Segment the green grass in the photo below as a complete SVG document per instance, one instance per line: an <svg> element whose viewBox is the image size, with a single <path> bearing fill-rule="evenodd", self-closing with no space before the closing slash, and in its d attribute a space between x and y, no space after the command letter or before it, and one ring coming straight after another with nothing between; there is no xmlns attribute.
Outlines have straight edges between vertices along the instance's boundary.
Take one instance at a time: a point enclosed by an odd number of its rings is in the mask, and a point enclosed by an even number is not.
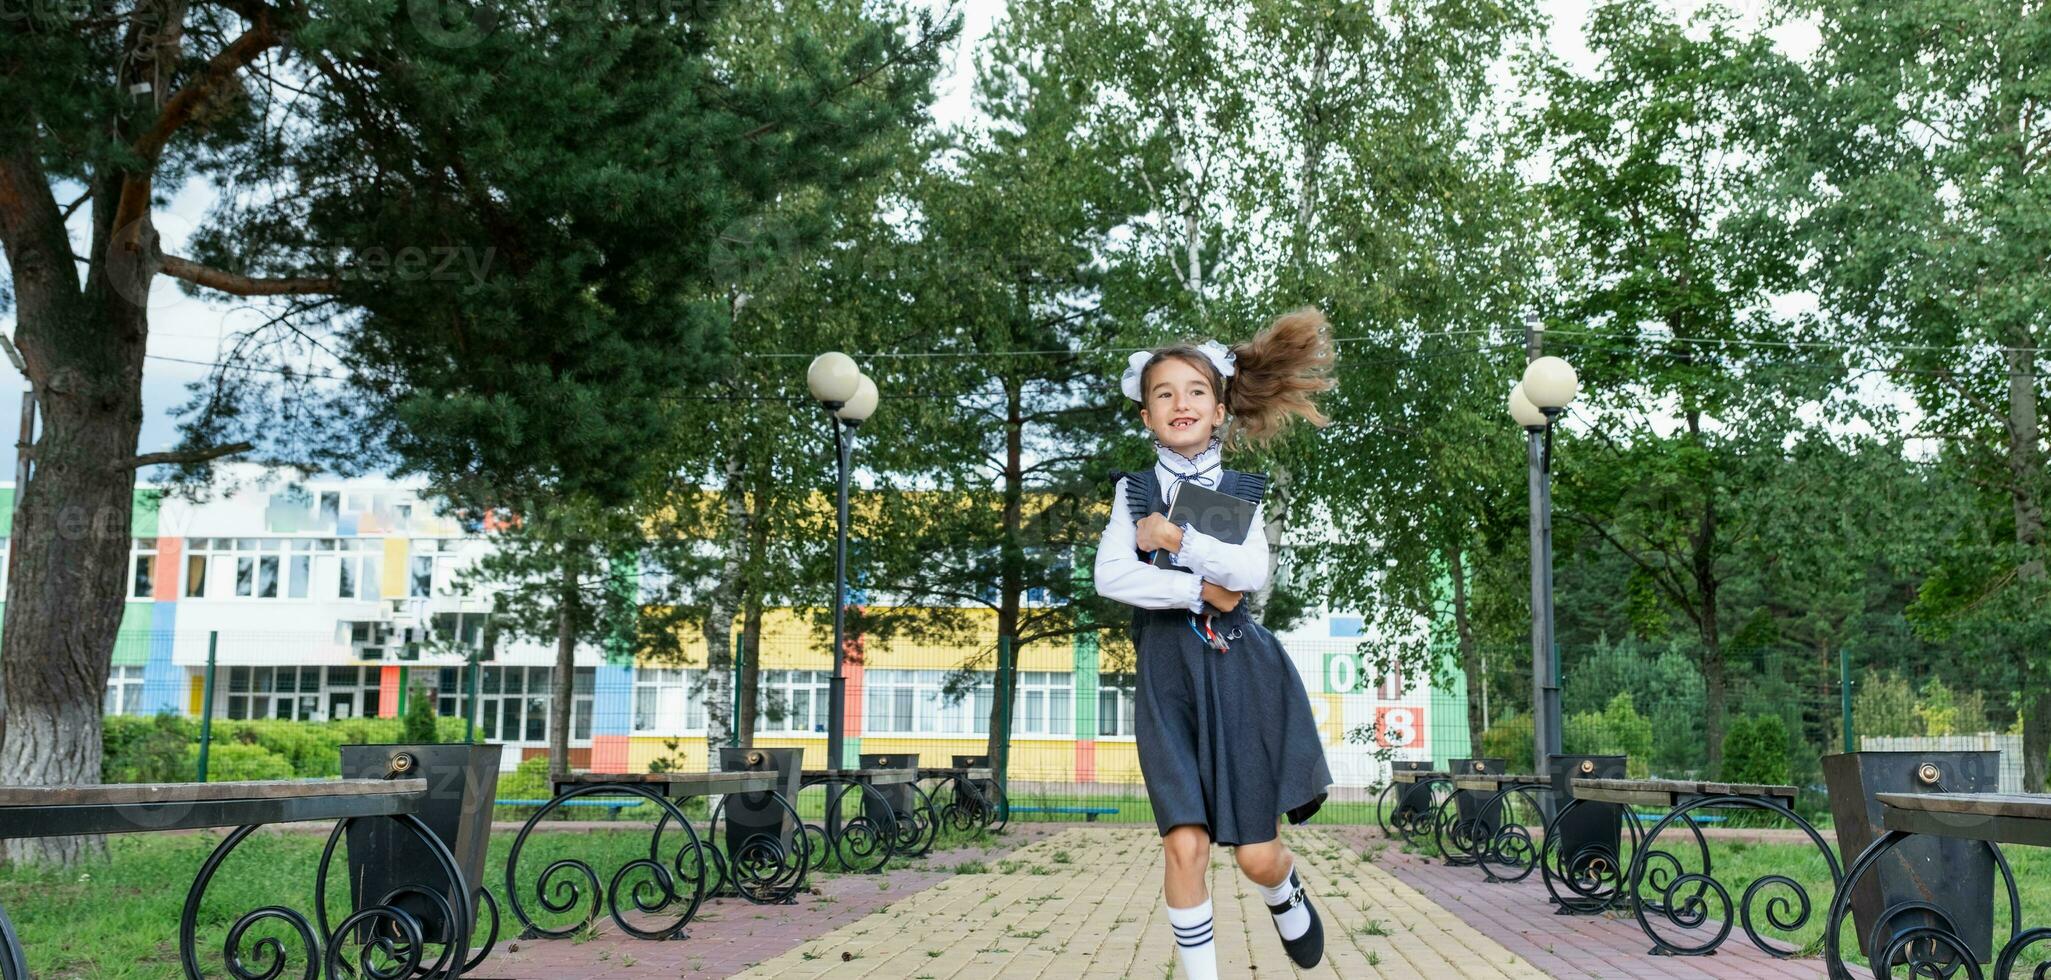
<svg viewBox="0 0 2051 980"><path fill-rule="evenodd" d="M195 874L225 832L188 834L139 834L108 837L111 859L65 873L14 866L0 870L0 902L14 922L27 949L32 975L46 979L147 980L180 975L176 925ZM222 866L201 908L197 946L208 977L227 976L217 960L228 929L239 915L266 905L282 905L312 915L314 877L325 833L259 833L244 841ZM580 910L553 916L540 910L532 882L551 861L574 856L591 864L604 885L624 862L647 856L648 828L623 821L621 829L587 832L535 831L522 855L523 905L551 928L576 924L591 899L588 887ZM493 835L484 880L504 908L504 866L514 833ZM348 883L342 859L338 854L328 902L331 926L347 915ZM289 952L301 948L288 929L272 924L255 927L242 944L247 955L263 937L280 937ZM933 851L1000 842L981 833L941 832ZM519 929L508 910L501 923L501 948ZM946 870L923 859L892 858L891 865ZM840 869L816 870L812 878L833 877ZM283 974L297 977L301 959ZM563 874L563 879L581 882L581 876ZM676 840L672 827L664 841Z"/></svg>

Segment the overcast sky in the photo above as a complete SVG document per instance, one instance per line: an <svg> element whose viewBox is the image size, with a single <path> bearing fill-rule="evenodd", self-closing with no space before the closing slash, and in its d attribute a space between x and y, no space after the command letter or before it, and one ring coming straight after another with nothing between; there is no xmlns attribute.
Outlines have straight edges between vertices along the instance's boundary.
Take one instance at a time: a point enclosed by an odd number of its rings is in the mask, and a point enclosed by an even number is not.
<svg viewBox="0 0 2051 980"><path fill-rule="evenodd" d="M144 381L145 417L139 451L148 452L170 448L177 438L170 411L188 398L187 385L202 380L234 331L255 321L260 314L245 305L187 298L168 277L158 277L152 293L149 342ZM952 72L943 81L935 113L943 121L960 121L970 116L975 51L1004 7L1002 0L966 0L961 5L965 20L963 36L954 53ZM196 183L181 189L166 208L160 209L155 219L166 251L183 254L186 242L215 196L210 188ZM1594 62L1581 38L1588 0L1542 0L1541 7L1551 19L1549 41L1556 54L1572 65L1586 69ZM1774 36L1790 54L1803 58L1815 45L1814 31L1799 25L1777 29ZM1748 24L1757 23L1769 5L1761 0L1733 0L1724 4L1741 12ZM0 359L0 393L20 392L23 382L11 365ZM14 479L15 455L0 451L0 481ZM1666 6L1688 14L1703 5L1699 0L1671 0ZM84 210L73 222L73 236L81 251L85 237ZM0 324L11 336L14 325L11 315L0 317ZM0 397L0 405L19 405L18 397Z"/></svg>

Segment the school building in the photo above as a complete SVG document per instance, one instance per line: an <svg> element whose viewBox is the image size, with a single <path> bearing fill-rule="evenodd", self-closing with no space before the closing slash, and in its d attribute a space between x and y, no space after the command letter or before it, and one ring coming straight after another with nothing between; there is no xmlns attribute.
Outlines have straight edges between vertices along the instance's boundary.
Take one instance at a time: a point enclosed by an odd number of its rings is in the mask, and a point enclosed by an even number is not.
<svg viewBox="0 0 2051 980"><path fill-rule="evenodd" d="M400 714L406 699L430 691L441 715L476 718L479 738L505 744L507 765L546 751L554 644L502 636L493 659L480 665L473 706L467 657L481 646L488 596L462 594L459 573L492 548L490 527L459 525L407 483L375 478L340 480L230 467L224 485L195 501L146 486L136 490L126 606L106 696L108 714L202 713L210 657L215 718L320 720ZM1310 694L1335 778L1343 786L1365 786L1383 777L1390 759L1447 759L1467 753L1464 681L1374 677L1361 651L1361 619L1322 610L1281 636ZM956 645L850 641L846 745L854 753L918 754L930 764L985 751L993 688L994 613L989 636ZM1023 646L1010 742L1012 779L1055 784L1135 784L1140 778L1133 738L1132 676L1100 657L1093 634ZM695 769L706 760L703 665L640 664L589 645L578 649L569 738L577 764L605 771L639 771L661 757ZM756 745L803 747L812 766L824 766L832 644L800 610L774 609L764 616ZM980 656L980 685L953 699L942 695L947 677ZM15 490L0 483L0 536L10 533ZM0 537L0 576L4 576L7 537Z"/></svg>

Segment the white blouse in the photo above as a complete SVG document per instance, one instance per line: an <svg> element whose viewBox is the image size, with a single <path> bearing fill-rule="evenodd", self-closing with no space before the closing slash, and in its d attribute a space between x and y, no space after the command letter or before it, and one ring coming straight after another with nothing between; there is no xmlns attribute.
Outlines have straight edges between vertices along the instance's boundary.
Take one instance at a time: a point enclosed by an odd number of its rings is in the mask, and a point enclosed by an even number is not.
<svg viewBox="0 0 2051 980"><path fill-rule="evenodd" d="M1112 514L1101 536L1094 567L1097 594L1141 609L1180 609L1203 612L1202 583L1207 581L1233 591L1252 592L1266 585L1268 578L1268 551L1261 506L1255 508L1252 527L1243 543L1231 544L1192 529L1185 530L1181 549L1172 560L1189 572L1160 568L1141 560L1136 553L1136 519L1126 501L1128 477L1117 481Z"/></svg>

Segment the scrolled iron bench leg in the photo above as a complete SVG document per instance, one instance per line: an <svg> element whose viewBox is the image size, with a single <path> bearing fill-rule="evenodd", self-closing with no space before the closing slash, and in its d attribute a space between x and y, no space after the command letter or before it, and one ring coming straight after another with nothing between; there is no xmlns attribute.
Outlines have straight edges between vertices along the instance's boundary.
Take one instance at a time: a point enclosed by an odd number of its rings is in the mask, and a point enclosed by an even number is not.
<svg viewBox="0 0 2051 980"><path fill-rule="evenodd" d="M25 952L4 908L0 908L0 980L29 980Z"/></svg>
<svg viewBox="0 0 2051 980"><path fill-rule="evenodd" d="M895 816L887 816L882 826L869 819L868 812L894 815L894 809L875 787L859 780L828 778L810 784L827 788L828 843L842 867L862 873L880 873L894 853L897 830ZM865 802L859 815L836 821L836 813L841 801L851 789Z"/></svg>
<svg viewBox="0 0 2051 980"><path fill-rule="evenodd" d="M1966 980L1981 980L1984 976L1975 955L1947 911L1931 903L1911 900L1888 907L1875 920L1864 945L1871 954L1867 964L1872 977L1889 977L1893 971L1882 966L1900 961L1911 977L1962 977ZM1892 829L1879 836L1851 862L1842 875L1826 915L1823 952L1827 975L1833 980L1853 980L1854 976L1847 964L1840 936L1845 918L1851 914L1850 899L1862 880L1894 849L1915 835ZM2051 929L2021 930L2021 898L2014 874L2000 846L1987 842L2008 897L2010 938L1996 959L1994 977L2011 978L2017 960L2027 946L2051 939ZM1914 923L1891 929L1891 923L1913 917ZM2041 965L2035 975L2045 975Z"/></svg>
<svg viewBox="0 0 2051 980"><path fill-rule="evenodd" d="M579 786L558 795L528 819L515 838L506 863L507 905L524 928L522 938L567 938L595 921L602 906L622 932L640 940L665 940L679 937L702 904L712 869L698 835L684 814L667 798L640 785L599 783ZM571 800L593 794L634 795L656 805L663 817L651 836L650 856L626 862L602 885L597 871L582 859L566 858L549 863L535 880L532 893L543 911L558 915L586 905L586 892L589 888L588 905L580 921L561 927L544 926L531 915L521 897L519 863L529 837L544 818ZM661 859L660 844L662 832L670 820L676 821L689 841L679 851L674 870ZM626 919L627 908L644 915L676 916L676 920L646 930ZM684 854L696 855L700 865L694 873L682 867ZM691 883L688 888L679 887L685 879Z"/></svg>
<svg viewBox="0 0 2051 980"><path fill-rule="evenodd" d="M1488 883L1513 883L1525 879L1536 870L1542 846L1535 846L1523 821L1517 818L1515 804L1521 799L1538 819L1543 834L1543 810L1532 787L1523 785L1505 786L1492 797L1485 811L1498 814L1497 825L1487 841L1481 843L1477 852L1477 860L1484 872Z"/></svg>
<svg viewBox="0 0 2051 980"><path fill-rule="evenodd" d="M1729 938L1734 926L1740 926L1753 946L1778 959L1796 955L1800 948L1784 948L1761 936L1756 913L1763 913L1766 925L1785 933L1800 929L1812 918L1813 903L1806 888L1789 874L1767 874L1754 879L1734 904L1728 888L1716 879L1706 857L1701 871L1683 872L1677 859L1658 849L1658 840L1668 827L1683 821L1693 827L1692 812L1707 808L1751 809L1775 814L1802 830L1827 863L1834 892L1843 893L1843 875L1833 849L1804 818L1769 798L1754 796L1718 796L1693 799L1670 811L1648 831L1631 865L1629 893L1637 898L1633 911L1640 928L1654 944L1653 954L1691 956L1712 954ZM1721 924L1706 941L1691 943L1666 937L1653 925L1652 914L1683 930L1700 927L1713 917ZM1662 855L1672 863L1674 874L1661 884L1651 866ZM1659 897L1658 903L1647 901L1644 889L1648 884ZM1703 898L1712 894L1721 908L1720 916ZM1688 896L1676 897L1684 886L1694 889ZM1761 896L1768 896L1762 908L1754 909Z"/></svg>
<svg viewBox="0 0 2051 980"><path fill-rule="evenodd" d="M230 927L221 952L229 975L244 980L281 976L295 957L282 940L268 935L243 948L252 928L270 922L282 923L296 936L304 957L303 980L317 980L324 970L328 976L358 975L376 980L416 977L452 980L464 972L475 912L452 853L419 817L403 814L386 817L349 818L338 822L326 843L315 878L313 921L300 911L277 904L243 912ZM331 930L326 917L327 883L339 844L349 827L358 819L393 819L428 846L446 882L451 883L450 895L417 884L398 888L357 909ZM190 888L178 924L181 965L186 977L196 980L204 975L198 955L197 920L207 890L227 859L261 825L246 825L233 830L208 856ZM418 917L398 903L409 896L426 902L452 930L448 936L429 937ZM352 932L368 936L351 967L346 952ZM442 951L430 963L427 951L437 938Z"/></svg>
<svg viewBox="0 0 2051 980"><path fill-rule="evenodd" d="M734 893L754 904L795 904L795 895L803 889L807 875L815 859L812 853L813 841L792 803L780 793L767 790L766 795L783 813L792 843L787 849L782 841L782 835L751 831L722 863L722 882L732 887ZM710 816L707 841L719 840L719 821L729 801L737 796L758 794L727 794Z"/></svg>

